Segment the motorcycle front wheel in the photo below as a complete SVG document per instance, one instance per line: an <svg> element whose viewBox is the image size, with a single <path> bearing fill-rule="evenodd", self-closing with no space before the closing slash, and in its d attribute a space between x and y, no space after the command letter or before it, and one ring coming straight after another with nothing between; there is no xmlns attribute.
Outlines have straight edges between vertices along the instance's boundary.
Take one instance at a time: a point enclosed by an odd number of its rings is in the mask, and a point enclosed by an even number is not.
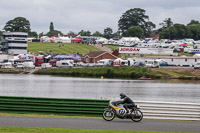
<svg viewBox="0 0 200 133"><path fill-rule="evenodd" d="M115 112L111 109L105 109L103 112L102 116L104 120L108 121L112 121L115 117Z"/></svg>
<svg viewBox="0 0 200 133"><path fill-rule="evenodd" d="M143 118L143 114L140 110L136 109L138 110L133 111L131 115L131 119L135 122L138 122L142 120Z"/></svg>

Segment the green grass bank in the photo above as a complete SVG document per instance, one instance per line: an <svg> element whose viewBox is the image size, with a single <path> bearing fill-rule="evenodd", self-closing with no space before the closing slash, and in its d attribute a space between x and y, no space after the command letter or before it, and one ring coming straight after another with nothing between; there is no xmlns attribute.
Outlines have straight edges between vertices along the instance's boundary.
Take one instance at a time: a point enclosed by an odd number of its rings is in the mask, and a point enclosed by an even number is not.
<svg viewBox="0 0 200 133"><path fill-rule="evenodd" d="M70 129L54 128L38 128L22 127L0 127L0 133L123 133L121 132L126 133L182 133L180 132L165 132L149 131L135 131L119 130L101 130L85 129ZM189 133L188 131L187 133Z"/></svg>
<svg viewBox="0 0 200 133"><path fill-rule="evenodd" d="M104 78L121 79L137 79L143 76L154 79L172 79L191 80L200 80L200 70L198 70L190 68L175 68L177 67L171 68L146 68L126 67L119 67L121 68L115 67L89 67L87 68L59 68L45 69L41 69L34 72L33 74L48 75L53 75L71 77L81 77L100 78L102 75ZM0 69L0 73L3 74L24 74L28 73L26 69L18 69L12 68L14 69Z"/></svg>
<svg viewBox="0 0 200 133"><path fill-rule="evenodd" d="M43 53L51 54L52 51L55 54L65 54L70 55L68 54L73 54L73 52L85 55L86 54L93 51L99 51L99 49L97 49L92 46L84 44L67 43L63 43L63 46L58 47L58 43L39 42L29 42L28 45L28 51L32 53L32 54L36 54Z"/></svg>
<svg viewBox="0 0 200 133"><path fill-rule="evenodd" d="M22 69L0 69L0 73L5 74L18 74L24 72L24 70Z"/></svg>
<svg viewBox="0 0 200 133"><path fill-rule="evenodd" d="M35 72L34 73L34 74L49 75L67 76L74 77L87 77L100 78L102 75L104 78L123 79L137 79L143 76L148 77L154 79L160 79L161 77L161 76L146 68L126 67L105 67L97 68L99 67L94 67L92 68L64 68L46 69L42 69Z"/></svg>

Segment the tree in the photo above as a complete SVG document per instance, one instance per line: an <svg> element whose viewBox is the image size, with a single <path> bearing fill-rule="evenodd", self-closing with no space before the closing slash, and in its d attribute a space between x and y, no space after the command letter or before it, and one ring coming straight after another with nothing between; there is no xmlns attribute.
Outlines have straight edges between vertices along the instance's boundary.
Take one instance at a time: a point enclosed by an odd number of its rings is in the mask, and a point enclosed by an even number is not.
<svg viewBox="0 0 200 133"><path fill-rule="evenodd" d="M37 32L33 31L34 32L30 32L29 31L28 36L31 37L37 38L38 36Z"/></svg>
<svg viewBox="0 0 200 133"><path fill-rule="evenodd" d="M172 18L166 18L163 22L159 24L160 26L161 24L162 28L166 28L172 26L173 24L172 20L170 19Z"/></svg>
<svg viewBox="0 0 200 133"><path fill-rule="evenodd" d="M52 21L50 24L49 30L50 28L50 31L54 31L54 26Z"/></svg>
<svg viewBox="0 0 200 133"><path fill-rule="evenodd" d="M100 37L103 35L98 31L97 30L94 34L93 32L93 36Z"/></svg>
<svg viewBox="0 0 200 133"><path fill-rule="evenodd" d="M87 31L81 30L78 34L82 36L91 36L91 32L89 31Z"/></svg>
<svg viewBox="0 0 200 133"><path fill-rule="evenodd" d="M108 39L112 38L112 35L113 31L110 27L106 27L108 28L104 29L104 35L103 36Z"/></svg>
<svg viewBox="0 0 200 133"><path fill-rule="evenodd" d="M175 28L173 27L175 26L172 26L168 27L164 29L160 32L160 39L175 39L177 32Z"/></svg>
<svg viewBox="0 0 200 133"><path fill-rule="evenodd" d="M14 32L24 32L29 33L31 31L30 26L30 22L25 18L21 17L18 17L14 18L14 19L7 22L4 28L5 31Z"/></svg>
<svg viewBox="0 0 200 133"><path fill-rule="evenodd" d="M192 21L188 24L187 25L187 26L195 24L200 24L200 22L195 20L190 20Z"/></svg>
<svg viewBox="0 0 200 133"><path fill-rule="evenodd" d="M69 31L69 33L67 35L70 37L74 37L78 35L73 32L73 31Z"/></svg>
<svg viewBox="0 0 200 133"><path fill-rule="evenodd" d="M52 21L50 24L49 30L50 28L50 31L46 34L48 37L55 36L63 35L64 34L60 31L56 30L54 30L54 26Z"/></svg>
<svg viewBox="0 0 200 133"><path fill-rule="evenodd" d="M153 24L153 23L149 21L149 16L145 15L145 10L143 9L138 8L134 8L129 10L124 13L123 14L120 18L118 22L119 31L123 34L121 35L123 35L129 27L134 26L139 26L143 29L146 36L148 35L150 31L152 31L153 28L155 28L155 24Z"/></svg>
<svg viewBox="0 0 200 133"><path fill-rule="evenodd" d="M39 34L39 38L43 36L44 36L43 32L42 32Z"/></svg>
<svg viewBox="0 0 200 133"><path fill-rule="evenodd" d="M46 34L48 37L55 36L63 35L64 34L60 31L56 30L52 31L50 31Z"/></svg>
<svg viewBox="0 0 200 133"><path fill-rule="evenodd" d="M140 38L144 35L144 31L141 27L137 26L131 26L131 28L130 26L126 32L125 31L125 36L130 37L136 37Z"/></svg>
<svg viewBox="0 0 200 133"><path fill-rule="evenodd" d="M190 38L194 39L195 40L200 40L200 25L198 24L191 24L193 25L189 25L185 28L187 28L187 37Z"/></svg>
<svg viewBox="0 0 200 133"><path fill-rule="evenodd" d="M152 28L153 30L156 26L156 25L149 21L145 23L145 25L144 36L146 37L150 36L153 31Z"/></svg>
<svg viewBox="0 0 200 133"><path fill-rule="evenodd" d="M173 27L175 28L176 32L175 39L182 39L187 37L187 30L185 25L183 24L174 24Z"/></svg>
<svg viewBox="0 0 200 133"><path fill-rule="evenodd" d="M1 42L1 37L3 33L2 32L1 30L0 33L0 40Z"/></svg>
<svg viewBox="0 0 200 133"><path fill-rule="evenodd" d="M119 40L120 36L120 32L118 31L114 33L113 32L113 36L112 34L113 38L118 38Z"/></svg>

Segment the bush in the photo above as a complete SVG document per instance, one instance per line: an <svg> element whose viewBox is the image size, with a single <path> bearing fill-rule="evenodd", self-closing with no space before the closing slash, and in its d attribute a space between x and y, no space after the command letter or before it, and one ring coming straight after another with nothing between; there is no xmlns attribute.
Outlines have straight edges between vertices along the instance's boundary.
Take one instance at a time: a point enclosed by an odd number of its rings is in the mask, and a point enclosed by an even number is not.
<svg viewBox="0 0 200 133"><path fill-rule="evenodd" d="M35 74L39 74L56 75L66 76L79 77L98 77L103 76L107 78L111 78L128 79L137 79L143 76L153 78L157 78L155 79L161 78L160 76L155 73L154 73L150 71L145 68L141 68L125 67L116 68L108 67L105 67L101 68L70 68L72 69L66 68L46 69L43 69L36 71Z"/></svg>

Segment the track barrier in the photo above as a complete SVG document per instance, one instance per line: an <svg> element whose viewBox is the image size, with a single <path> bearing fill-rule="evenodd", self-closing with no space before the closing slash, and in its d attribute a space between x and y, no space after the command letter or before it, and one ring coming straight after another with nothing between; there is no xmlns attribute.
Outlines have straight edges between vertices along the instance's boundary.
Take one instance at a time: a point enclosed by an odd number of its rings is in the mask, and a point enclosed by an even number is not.
<svg viewBox="0 0 200 133"><path fill-rule="evenodd" d="M135 103L138 104L141 108L142 113L143 111L144 117L144 118L155 119L164 119L181 120L189 120L200 121L200 104L192 103L186 103L168 102L164 102L146 101L139 101Z"/></svg>
<svg viewBox="0 0 200 133"><path fill-rule="evenodd" d="M101 116L104 109L104 108L108 107L108 104L109 100L86 99L52 98L29 97L25 97L5 96L0 96L0 112L24 113L28 113L49 114L66 115L69 116ZM200 121L200 104L190 103L186 103L164 102L142 101L136 101L135 103L139 105L144 115L144 118L153 119L163 119L184 120L189 120Z"/></svg>
<svg viewBox="0 0 200 133"><path fill-rule="evenodd" d="M28 97L16 97L4 96L0 96L0 112L6 112L25 113L33 113L52 114L72 115L77 116L99 116L101 115L104 108L108 106L108 100L85 99L74 99L54 98L48 98Z"/></svg>

